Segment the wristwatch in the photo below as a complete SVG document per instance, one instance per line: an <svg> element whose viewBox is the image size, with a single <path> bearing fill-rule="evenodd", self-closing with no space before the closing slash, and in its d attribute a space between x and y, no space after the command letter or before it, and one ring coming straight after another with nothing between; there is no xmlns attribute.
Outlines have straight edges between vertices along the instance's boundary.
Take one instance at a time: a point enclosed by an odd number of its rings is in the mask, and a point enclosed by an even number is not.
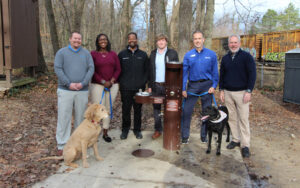
<svg viewBox="0 0 300 188"><path fill-rule="evenodd" d="M246 89L246 92L251 93L253 92L249 89Z"/></svg>
<svg viewBox="0 0 300 188"><path fill-rule="evenodd" d="M106 81L105 80L101 80L101 84L105 84Z"/></svg>

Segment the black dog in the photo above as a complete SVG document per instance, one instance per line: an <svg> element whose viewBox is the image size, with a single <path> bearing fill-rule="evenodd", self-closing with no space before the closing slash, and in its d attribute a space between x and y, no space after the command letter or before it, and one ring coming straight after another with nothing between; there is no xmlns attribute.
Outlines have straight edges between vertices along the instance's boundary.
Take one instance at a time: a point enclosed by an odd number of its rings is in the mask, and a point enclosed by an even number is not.
<svg viewBox="0 0 300 188"><path fill-rule="evenodd" d="M218 137L217 144L218 142L216 155L220 155L221 153L221 149L222 135L225 125L227 129L227 137L226 142L229 142L230 136L230 130L229 126L228 121L229 116L227 107L225 106L219 106L218 108L214 106L209 106L211 107L207 107L202 113L202 117L201 120L203 121L207 121L207 127L209 139L208 143L208 147L206 153L209 154L211 150L211 146L212 134L214 132L218 133Z"/></svg>

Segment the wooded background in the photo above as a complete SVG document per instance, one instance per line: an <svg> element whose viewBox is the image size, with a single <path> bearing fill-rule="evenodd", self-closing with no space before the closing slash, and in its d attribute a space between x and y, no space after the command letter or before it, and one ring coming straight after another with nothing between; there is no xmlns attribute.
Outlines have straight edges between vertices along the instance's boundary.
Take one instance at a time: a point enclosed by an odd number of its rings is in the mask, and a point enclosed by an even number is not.
<svg viewBox="0 0 300 188"><path fill-rule="evenodd" d="M40 49L40 55L44 55L47 62L53 61L54 55L58 49L67 45L70 31L81 31L83 38L83 46L89 50L94 50L96 36L100 33L104 33L108 35L114 51L118 52L126 46L127 42L127 35L130 31L134 31L138 33L140 47L149 53L155 47L154 36L159 33L163 33L169 35L169 46L177 50L181 60L186 52L192 47L191 38L191 33L197 29L202 30L206 38L205 45L209 49L211 46L212 37L216 37L227 36L233 33L240 34L252 34L256 33L287 30L300 28L299 9L291 3L281 12L269 9L266 13L262 14L255 11L256 5L249 5L240 0L229 0L224 3L233 2L235 7L230 11L224 11L224 15L218 19L214 19L215 9L215 0L44 0L39 2L37 7L39 11L38 18L40 32L38 32L42 47L42 52ZM46 61L40 58L39 61Z"/></svg>

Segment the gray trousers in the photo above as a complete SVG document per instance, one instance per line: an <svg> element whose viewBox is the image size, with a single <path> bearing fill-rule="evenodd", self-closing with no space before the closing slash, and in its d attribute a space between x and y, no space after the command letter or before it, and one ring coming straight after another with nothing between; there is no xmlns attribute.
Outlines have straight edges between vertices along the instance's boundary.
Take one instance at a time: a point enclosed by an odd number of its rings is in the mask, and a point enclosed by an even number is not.
<svg viewBox="0 0 300 188"><path fill-rule="evenodd" d="M75 130L82 121L83 121L84 117L84 113L86 109L88 101L88 91L72 91L60 89L57 90L58 102L58 112L57 127L56 132L57 148L62 150L64 146L67 142L71 134L71 124L73 108L74 106L74 128Z"/></svg>

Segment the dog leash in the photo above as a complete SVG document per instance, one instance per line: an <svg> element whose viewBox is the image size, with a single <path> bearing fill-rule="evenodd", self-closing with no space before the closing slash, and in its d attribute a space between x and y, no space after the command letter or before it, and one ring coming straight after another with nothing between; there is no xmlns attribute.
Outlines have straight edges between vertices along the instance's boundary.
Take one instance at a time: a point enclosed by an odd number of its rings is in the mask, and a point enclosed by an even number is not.
<svg viewBox="0 0 300 188"><path fill-rule="evenodd" d="M109 88L105 88L104 86L104 89L102 93L102 98L101 96L100 104L102 104L102 101L105 94L105 91L108 91L109 92L110 104L110 116L111 120L113 117L112 102L110 89Z"/></svg>
<svg viewBox="0 0 300 188"><path fill-rule="evenodd" d="M210 93L207 92L204 92L200 94L196 94L191 92L187 92L188 96L189 95L200 97L203 96ZM214 102L214 103L217 108L217 103L214 95L212 92L211 96L212 95ZM182 110L184 108L184 104L186 99L185 97L182 104Z"/></svg>

